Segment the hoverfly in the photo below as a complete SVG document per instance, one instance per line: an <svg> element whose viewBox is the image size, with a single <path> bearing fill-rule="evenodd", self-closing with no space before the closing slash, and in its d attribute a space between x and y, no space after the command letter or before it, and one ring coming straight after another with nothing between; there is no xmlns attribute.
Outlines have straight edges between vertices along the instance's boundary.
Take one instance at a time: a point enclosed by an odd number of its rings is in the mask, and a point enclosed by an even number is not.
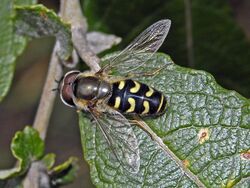
<svg viewBox="0 0 250 188"><path fill-rule="evenodd" d="M140 163L140 159L138 142L131 126L130 121L123 115L151 116L155 116L165 113L167 105L165 96L162 93L147 85L131 79L139 75L145 75L141 72L138 72L139 68L146 66L147 62L160 47L167 35L172 21L166 19L158 21L149 27L138 36L135 40L116 56L109 59L107 64L99 71L95 73L89 72L71 71L65 74L60 85L60 97L63 103L78 110L85 111L90 113L95 123L100 129L117 159L124 168L130 172L135 173L139 172ZM124 77L117 77L109 75L109 72L114 70ZM155 65L155 70L163 68ZM129 78L124 75L131 74ZM146 53L148 58L142 55Z"/></svg>

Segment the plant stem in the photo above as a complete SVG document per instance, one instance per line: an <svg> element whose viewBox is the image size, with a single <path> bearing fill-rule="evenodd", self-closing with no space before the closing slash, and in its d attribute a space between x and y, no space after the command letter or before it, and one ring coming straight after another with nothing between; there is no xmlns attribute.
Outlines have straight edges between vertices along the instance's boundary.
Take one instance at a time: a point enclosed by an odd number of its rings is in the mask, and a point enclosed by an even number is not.
<svg viewBox="0 0 250 188"><path fill-rule="evenodd" d="M93 72L96 72L100 70L100 68L99 64L100 60L93 51L89 48L86 37L87 31L87 25L86 18L83 16L80 5L79 0L61 0L62 7L61 12L63 16L61 17L66 21L67 21L71 24L72 38L73 44L79 55L90 68Z"/></svg>
<svg viewBox="0 0 250 188"><path fill-rule="evenodd" d="M47 170L43 163L39 161L37 161L32 163L30 168L23 182L23 187L26 188L50 188L50 180L47 173Z"/></svg>
<svg viewBox="0 0 250 188"><path fill-rule="evenodd" d="M88 46L86 38L87 26L86 20L82 14L80 5L79 0L61 0L60 12L61 18L70 23L72 27L72 38L73 44L75 48L80 56L86 63L92 71L97 71L100 69L99 62L99 58L92 52ZM54 104L57 93L51 90L58 87L58 85L55 81L55 79L60 79L63 75L62 66L58 57L56 53L59 47L58 41L56 42L51 58L46 79L43 89L40 101L38 108L33 125L33 126L39 133L42 139L45 140L48 127ZM41 177L44 176L44 170L44 166L39 160L37 165L31 165L29 171L23 181L23 185L27 188L32 188L47 187L47 181L45 185L41 180ZM49 178L48 176L45 178Z"/></svg>
<svg viewBox="0 0 250 188"><path fill-rule="evenodd" d="M51 90L58 87L58 83L55 82L56 79L60 79L61 78L63 74L62 67L60 63L59 59L56 54L59 45L56 42L56 44L53 51L48 70L48 72L44 87L43 88L42 94L38 108L35 118L33 126L39 132L40 136L44 141L45 139L50 118L53 108L55 99L58 92L54 92Z"/></svg>
<svg viewBox="0 0 250 188"><path fill-rule="evenodd" d="M69 22L71 25L72 34L72 38L73 44L81 58L85 61L92 71L96 71L100 70L99 62L100 62L99 58L92 52L88 46L86 38L87 26L86 20L81 11L81 7L79 1L80 0L61 0L60 13L63 20ZM58 87L58 86L54 79L59 79L63 76L62 67L58 58L56 54L57 48L59 48L59 44L56 44L52 55L45 84L43 90L39 105L34 122L33 127L38 130L42 139L45 139L50 118L54 104L55 98L57 93L51 90Z"/></svg>

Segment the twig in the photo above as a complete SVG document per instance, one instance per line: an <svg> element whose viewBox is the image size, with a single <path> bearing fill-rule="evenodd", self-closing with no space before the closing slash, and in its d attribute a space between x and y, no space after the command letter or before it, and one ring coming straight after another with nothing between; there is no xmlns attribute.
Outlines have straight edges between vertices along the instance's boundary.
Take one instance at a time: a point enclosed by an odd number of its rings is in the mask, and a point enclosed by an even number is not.
<svg viewBox="0 0 250 188"><path fill-rule="evenodd" d="M39 132L40 136L43 140L45 139L50 118L53 108L55 99L57 94L56 92L52 92L52 89L58 87L58 85L55 81L55 79L57 79L61 78L63 73L62 68L62 67L56 54L57 50L59 46L57 42L56 44L53 51L48 70L48 72L47 76L40 101L36 115L33 126Z"/></svg>
<svg viewBox="0 0 250 188"><path fill-rule="evenodd" d="M86 21L81 12L79 0L61 0L60 14L62 18L68 21L72 24L72 38L73 44L80 56L86 63L90 67L92 71L98 71L100 68L99 63L99 59L90 49L87 44L86 35L87 29L87 25ZM45 83L40 101L34 122L33 126L39 133L42 139L45 140L50 118L53 108L57 92L52 92L52 89L58 87L58 85L55 81L55 79L61 78L63 74L62 66L56 53L58 50L59 46L58 42L56 42L49 65L47 77ZM39 161L32 164L26 176L23 181L23 185L27 188L32 188L47 187L47 182L42 182L40 177L43 177L45 179L49 179L48 175L44 172L45 166Z"/></svg>
<svg viewBox="0 0 250 188"><path fill-rule="evenodd" d="M52 88L54 88L58 87L57 83L55 82L55 78L61 78L63 72L62 71L62 67L56 54L58 47L59 49L59 44L60 43L56 42L52 55L50 62L47 76L43 90L39 105L34 122L33 127L39 132L40 136L44 141L46 136L46 135L50 117L53 109L55 98L57 93L56 92L52 92ZM41 188L39 187L49 188L50 184L49 183L49 177L46 171L46 167L44 165L41 161L37 161L32 163L26 176L23 181L23 186L26 188Z"/></svg>
<svg viewBox="0 0 250 188"><path fill-rule="evenodd" d="M193 40L192 25L192 21L191 4L190 0L184 0L185 6L185 15L186 31L186 38L187 52L188 64L190 67L194 67L194 59L193 44Z"/></svg>
<svg viewBox="0 0 250 188"><path fill-rule="evenodd" d="M23 183L23 187L26 188L50 188L50 182L49 178L47 174L47 170L44 164L43 164L39 161L32 163L29 171Z"/></svg>
<svg viewBox="0 0 250 188"><path fill-rule="evenodd" d="M80 56L86 63L90 67L92 71L97 71L100 69L99 62L99 58L92 52L88 46L86 38L87 26L86 20L81 11L79 0L70 0L72 1L65 0L61 0L60 14L63 19L71 24L72 28L72 37L73 43ZM56 54L57 48L60 48L57 43L54 48L50 63L46 80L43 90L39 105L34 122L33 127L38 130L42 139L45 139L48 126L56 95L56 93L51 91L54 88L58 87L55 79L61 78L63 73L62 71L62 67Z"/></svg>
<svg viewBox="0 0 250 188"><path fill-rule="evenodd" d="M86 18L83 16L80 5L79 0L61 0L62 6L61 12L63 16L62 16L64 20L69 22L71 24L72 38L73 44L79 55L85 62L90 68L92 71L96 72L101 69L100 68L99 64L100 60L93 51L89 48L88 43L86 38L87 30L87 25Z"/></svg>

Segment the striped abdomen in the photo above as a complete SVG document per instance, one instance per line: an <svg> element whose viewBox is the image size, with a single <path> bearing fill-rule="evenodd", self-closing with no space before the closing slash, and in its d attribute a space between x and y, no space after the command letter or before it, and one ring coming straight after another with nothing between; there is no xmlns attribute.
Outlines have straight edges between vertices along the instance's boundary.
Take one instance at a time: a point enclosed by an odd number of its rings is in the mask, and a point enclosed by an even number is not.
<svg viewBox="0 0 250 188"><path fill-rule="evenodd" d="M163 113L166 109L166 99L163 94L156 90L142 83L129 79L113 83L112 88L112 94L108 101L108 105L118 110L122 113L134 113L142 115L157 115Z"/></svg>

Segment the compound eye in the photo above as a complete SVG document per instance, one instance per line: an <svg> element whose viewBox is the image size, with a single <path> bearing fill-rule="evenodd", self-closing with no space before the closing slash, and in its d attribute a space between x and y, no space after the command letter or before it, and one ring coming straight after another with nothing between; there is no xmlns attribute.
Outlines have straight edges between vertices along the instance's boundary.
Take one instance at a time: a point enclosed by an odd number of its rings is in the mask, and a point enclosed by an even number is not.
<svg viewBox="0 0 250 188"><path fill-rule="evenodd" d="M80 72L78 71L71 71L66 74L65 75L63 79L60 84L60 97L63 103L71 107L75 107L75 105L72 98L73 96L73 91L72 84L77 76Z"/></svg>
<svg viewBox="0 0 250 188"><path fill-rule="evenodd" d="M99 80L97 78L93 77L84 77L77 79L74 83L74 94L77 98L81 98L87 100L91 100L96 97L98 92Z"/></svg>

